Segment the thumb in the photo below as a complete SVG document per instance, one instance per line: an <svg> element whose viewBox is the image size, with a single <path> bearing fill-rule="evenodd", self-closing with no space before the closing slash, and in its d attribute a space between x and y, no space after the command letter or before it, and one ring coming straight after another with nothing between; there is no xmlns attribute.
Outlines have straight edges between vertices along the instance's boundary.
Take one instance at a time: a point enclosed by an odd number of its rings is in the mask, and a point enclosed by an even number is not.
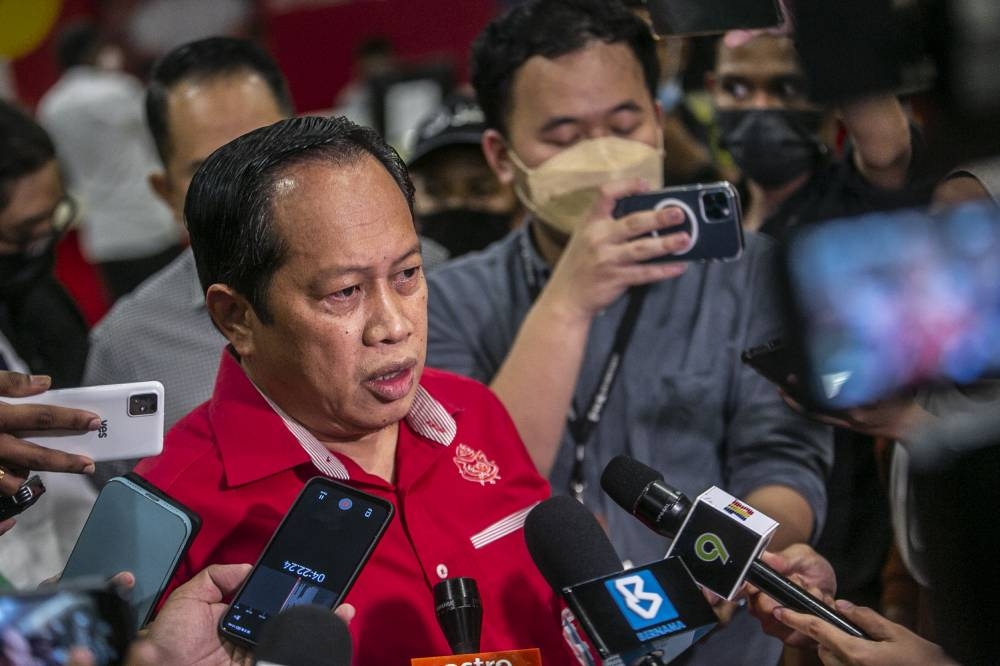
<svg viewBox="0 0 1000 666"><path fill-rule="evenodd" d="M9 397L23 397L35 395L43 392L51 387L51 378L46 375L30 375L22 373L9 371L0 371L0 396Z"/></svg>

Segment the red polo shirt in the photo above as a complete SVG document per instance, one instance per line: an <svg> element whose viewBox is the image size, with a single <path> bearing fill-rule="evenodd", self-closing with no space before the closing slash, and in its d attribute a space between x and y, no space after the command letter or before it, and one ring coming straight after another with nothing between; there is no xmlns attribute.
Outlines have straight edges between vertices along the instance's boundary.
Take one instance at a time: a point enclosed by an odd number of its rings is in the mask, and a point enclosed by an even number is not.
<svg viewBox="0 0 1000 666"><path fill-rule="evenodd" d="M483 603L482 647L483 651L539 647L546 666L577 663L563 641L556 597L536 569L526 549L522 527L527 510L550 494L546 481L538 475L505 409L488 389L472 380L426 368L412 410L399 427L395 485L366 473L348 458L329 452L330 460L313 462L302 441L301 425L287 424L250 381L230 353L225 352L212 397L176 425L168 434L162 455L141 462L136 471L201 516L203 526L170 585L170 591L209 564L254 562L305 482L322 470L357 488L391 501L397 515L345 600L359 611L350 626L355 646L355 665L408 665L411 657L451 654L434 613L432 587L443 578L465 576L476 579Z"/></svg>

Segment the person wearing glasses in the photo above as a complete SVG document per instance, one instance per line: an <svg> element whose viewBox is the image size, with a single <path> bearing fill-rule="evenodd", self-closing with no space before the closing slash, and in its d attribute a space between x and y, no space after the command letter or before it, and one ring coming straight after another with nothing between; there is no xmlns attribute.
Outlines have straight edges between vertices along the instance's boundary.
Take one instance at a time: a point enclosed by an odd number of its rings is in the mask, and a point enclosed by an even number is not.
<svg viewBox="0 0 1000 666"><path fill-rule="evenodd" d="M55 249L61 236L76 218L76 205L66 195L54 146L46 132L19 109L0 100L0 369L38 376L37 389L78 386L81 382L88 348L86 324L75 303L53 275ZM33 585L61 568L85 520L96 493L83 476L41 472L47 491L43 500L18 517L16 526L0 540L0 579L17 586ZM4 435L0 441L0 493L9 493L15 480L26 478L25 470L10 455L13 438ZM73 471L92 471L93 462L74 459ZM37 464L23 463L38 469L60 469L45 465L39 456L28 456ZM4 413L0 425L9 423L10 414ZM5 395L30 395L23 390ZM0 529L10 528L6 522Z"/></svg>

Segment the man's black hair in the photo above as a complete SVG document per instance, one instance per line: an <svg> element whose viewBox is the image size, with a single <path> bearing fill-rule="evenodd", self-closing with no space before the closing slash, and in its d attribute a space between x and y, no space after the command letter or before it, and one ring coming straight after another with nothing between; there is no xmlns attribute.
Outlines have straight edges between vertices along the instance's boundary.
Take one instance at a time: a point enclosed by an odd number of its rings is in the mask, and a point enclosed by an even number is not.
<svg viewBox="0 0 1000 666"><path fill-rule="evenodd" d="M512 91L515 73L530 57L539 56L551 59L577 51L596 40L610 44L624 43L631 49L642 68L646 85L655 100L660 70L650 26L618 0L528 0L493 20L479 35L472 45L471 78L488 126L506 134L506 120L513 106Z"/></svg>
<svg viewBox="0 0 1000 666"><path fill-rule="evenodd" d="M201 81L244 72L256 73L265 81L271 91L280 110L287 115L293 114L293 106L285 79L278 65L265 50L248 40L228 37L212 37L184 44L168 53L154 65L146 95L146 112L147 122L162 161L166 164L170 152L169 131L167 120L167 96L172 87L182 82Z"/></svg>
<svg viewBox="0 0 1000 666"><path fill-rule="evenodd" d="M0 212L9 205L9 189L14 181L36 172L55 158L55 148L46 131L19 108L7 102L0 100Z"/></svg>
<svg viewBox="0 0 1000 666"><path fill-rule="evenodd" d="M61 31L56 41L56 56L60 69L65 70L78 65L93 64L100 44L100 32L95 24L87 20L81 20L72 23Z"/></svg>
<svg viewBox="0 0 1000 666"><path fill-rule="evenodd" d="M298 117L289 119L250 132L216 150L194 174L185 203L185 216L200 281L204 290L214 283L226 284L246 298L262 322L272 322L267 302L267 292L273 274L285 261L287 249L283 240L274 228L272 207L275 184L290 168L308 162L331 163L338 167L350 166L369 156L376 158L397 183L412 211L413 187L403 162L395 151L371 128L359 126L345 118Z"/></svg>

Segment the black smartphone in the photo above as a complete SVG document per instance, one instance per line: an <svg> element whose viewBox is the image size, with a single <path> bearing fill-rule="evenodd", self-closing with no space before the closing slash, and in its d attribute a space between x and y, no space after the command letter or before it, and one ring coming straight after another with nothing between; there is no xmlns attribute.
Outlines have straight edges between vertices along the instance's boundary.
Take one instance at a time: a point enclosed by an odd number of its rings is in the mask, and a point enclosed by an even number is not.
<svg viewBox="0 0 1000 666"><path fill-rule="evenodd" d="M47 489L38 475L34 475L23 483L13 495L0 497L0 522L20 514L35 503Z"/></svg>
<svg viewBox="0 0 1000 666"><path fill-rule="evenodd" d="M682 224L650 235L655 235L685 232L692 237L692 245L687 252L666 255L650 260L656 262L687 261L729 261L738 259L742 254L744 243L740 197L735 187L726 181L670 187L656 191L624 197L617 202L612 216L619 218L638 211L655 210L674 205L684 211L685 219Z"/></svg>
<svg viewBox="0 0 1000 666"><path fill-rule="evenodd" d="M292 505L220 622L220 631L227 637L252 647L256 645L262 627L269 618L288 608L302 604L313 604L333 608L341 603L387 528L394 512L393 505L386 500L322 477L315 477L308 482Z"/></svg>
<svg viewBox="0 0 1000 666"><path fill-rule="evenodd" d="M983 378L1000 376L1000 230L1000 208L991 202L967 204L933 214L918 209L874 214L801 227L787 238L785 263L791 310L806 373L801 381L817 403L827 409L840 410L875 402L914 388L936 384L967 385Z"/></svg>
<svg viewBox="0 0 1000 666"><path fill-rule="evenodd" d="M32 591L0 593L0 663L17 665L28 664L62 665L68 663L71 648L85 648L91 653L97 666L122 663L134 634L132 629L131 608L115 587L101 583L41 588Z"/></svg>
<svg viewBox="0 0 1000 666"><path fill-rule="evenodd" d="M656 33L662 35L693 35L716 34L738 29L760 29L778 26L783 22L783 14L777 0L677 0L647 0L646 4Z"/></svg>
<svg viewBox="0 0 1000 666"><path fill-rule="evenodd" d="M144 626L198 531L201 522L199 516L134 473L109 480L102 489L64 567L60 580L67 581L83 577L110 577L121 571L130 571L135 577L135 585L128 595L132 603L135 628Z"/></svg>

